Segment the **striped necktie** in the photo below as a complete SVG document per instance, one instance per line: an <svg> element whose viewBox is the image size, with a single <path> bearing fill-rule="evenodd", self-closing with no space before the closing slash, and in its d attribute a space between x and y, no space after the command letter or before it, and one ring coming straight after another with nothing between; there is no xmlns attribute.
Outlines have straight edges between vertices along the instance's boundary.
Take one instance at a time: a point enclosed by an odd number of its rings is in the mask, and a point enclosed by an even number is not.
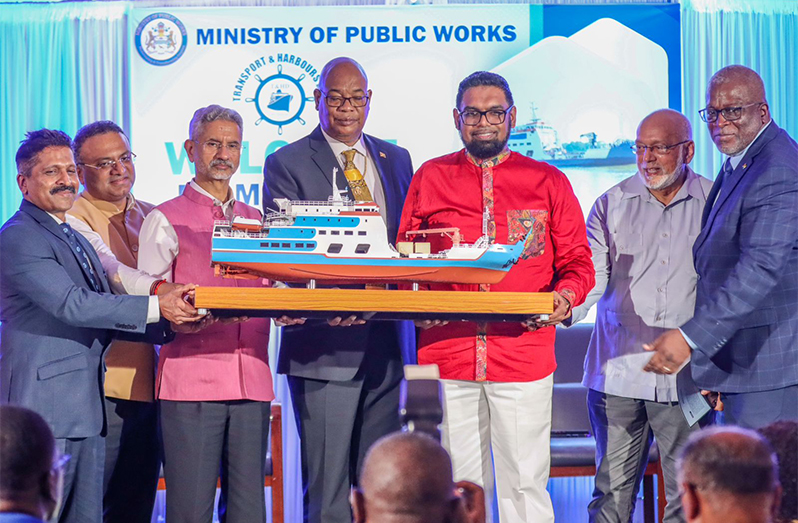
<svg viewBox="0 0 798 523"><path fill-rule="evenodd" d="M96 292L102 292L102 288L99 277L98 277L86 252L85 246L81 246L80 242L76 236L71 226L66 223L62 223L60 226L67 239L68 242L82 267L90 276L89 282L92 288Z"/></svg>

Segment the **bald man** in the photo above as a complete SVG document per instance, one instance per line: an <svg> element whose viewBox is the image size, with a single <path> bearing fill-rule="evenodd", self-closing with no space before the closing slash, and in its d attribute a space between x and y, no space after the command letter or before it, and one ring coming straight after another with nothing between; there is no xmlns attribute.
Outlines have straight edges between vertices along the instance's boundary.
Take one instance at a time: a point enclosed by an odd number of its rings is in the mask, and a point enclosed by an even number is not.
<svg viewBox="0 0 798 523"><path fill-rule="evenodd" d="M377 439L400 428L398 410L403 354L415 358L414 329L411 322L364 322L337 318L330 323L316 321L283 329L277 372L287 375L295 414L300 433L304 498L304 521L312 523L337 523L351 519L348 495L351 485L357 485L357 474L366 451ZM318 88L314 90L315 107L319 115L319 125L309 135L281 148L267 157L264 169L263 198L265 212L277 210L275 199L326 201L331 196L373 201L378 204L391 242L395 241L403 203L413 172L410 156L407 150L364 133L372 96L365 70L352 58L340 57L329 61L321 70Z"/></svg>
<svg viewBox="0 0 798 523"><path fill-rule="evenodd" d="M779 484L777 460L772 448L763 437L753 431L736 427L714 427L699 432L690 437L679 463L679 480L685 515L688 523L770 523L776 520L782 489Z"/></svg>
<svg viewBox="0 0 798 523"><path fill-rule="evenodd" d="M670 328L678 327L691 317L694 305L696 276L691 255L692 244L699 232L701 216L712 182L693 172L689 165L694 155L691 127L684 115L668 108L652 112L640 123L633 148L637 156L638 172L610 189L595 202L586 223L596 272L596 285L583 305L575 308L565 324L570 325L583 319L592 305L598 303L596 322L586 357L583 385L587 387L590 419L597 444L595 489L588 509L590 522L631 522L639 485L647 463L652 437L656 436L661 455L668 503L663 517L666 523L684 522L679 500L675 469L676 456L693 430L687 423L678 404L675 376L659 376L643 371L641 362L633 356L645 352L642 345Z"/></svg>
<svg viewBox="0 0 798 523"><path fill-rule="evenodd" d="M395 433L381 439L368 451L360 477L360 487L352 490L351 501L355 523L485 523L484 493L480 487L468 481L453 482L451 459L445 449L436 441L427 435L415 433Z"/></svg>
<svg viewBox="0 0 798 523"><path fill-rule="evenodd" d="M777 421L798 419L798 143L772 121L763 82L757 73L745 66L733 65L721 69L711 78L707 91L707 105L700 113L718 149L726 158L709 196L702 220L702 229L693 249L696 271L698 276L695 312L692 319L658 337L651 348L657 352L646 367L655 373L670 374L690 356L695 383L702 388L721 392L724 404L724 422L757 429Z"/></svg>

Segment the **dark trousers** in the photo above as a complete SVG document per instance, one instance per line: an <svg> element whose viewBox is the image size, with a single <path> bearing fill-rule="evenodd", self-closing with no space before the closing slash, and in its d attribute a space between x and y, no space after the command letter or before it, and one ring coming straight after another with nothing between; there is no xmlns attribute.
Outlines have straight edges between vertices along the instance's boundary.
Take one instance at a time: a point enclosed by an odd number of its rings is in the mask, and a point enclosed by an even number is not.
<svg viewBox="0 0 798 523"><path fill-rule="evenodd" d="M307 379L294 376L288 377L293 405L300 434L304 501L304 521L314 523L337 523L351 521L351 513L348 499L351 486L357 484L357 475L368 448L379 438L400 429L398 409L402 367L399 353L388 356L375 351L366 355L362 366L353 380L340 382Z"/></svg>
<svg viewBox="0 0 798 523"><path fill-rule="evenodd" d="M678 403L664 403L616 396L589 389L587 400L591 425L596 441L596 459L597 467L593 497L588 507L589 521L593 523L628 523L632 521L637 493L648 462L649 452L653 437L656 437L661 459L667 500L663 520L667 523L682 523L687 520L682 512L676 466L678 455L691 433L699 430L699 424L689 427ZM701 423L710 420L706 417Z"/></svg>
<svg viewBox="0 0 798 523"><path fill-rule="evenodd" d="M264 483L270 416L270 403L243 400L214 402L170 401L160 400L160 412L164 451L164 473L166 484L166 520L170 523L208 523L212 522L217 479L221 476L221 495L219 503L219 520L224 523L266 523Z"/></svg>
<svg viewBox="0 0 798 523"><path fill-rule="evenodd" d="M722 414L722 424L727 425L736 425L754 429L763 427L778 421L798 420L798 385L766 391L743 393L721 393L721 399L725 405Z"/></svg>
<svg viewBox="0 0 798 523"><path fill-rule="evenodd" d="M105 523L147 523L151 521L159 474L160 462L159 441L157 429L157 403L151 402L133 401L106 397L107 431L105 439L105 466L103 484L104 493L103 502L103 519Z"/></svg>
<svg viewBox="0 0 798 523"><path fill-rule="evenodd" d="M102 436L98 435L93 437L72 439L56 438L56 447L60 453L70 455L72 459L67 463L64 473L63 503L60 515L56 520L60 523L75 523L100 522L102 518L102 485L104 458L104 442Z"/></svg>

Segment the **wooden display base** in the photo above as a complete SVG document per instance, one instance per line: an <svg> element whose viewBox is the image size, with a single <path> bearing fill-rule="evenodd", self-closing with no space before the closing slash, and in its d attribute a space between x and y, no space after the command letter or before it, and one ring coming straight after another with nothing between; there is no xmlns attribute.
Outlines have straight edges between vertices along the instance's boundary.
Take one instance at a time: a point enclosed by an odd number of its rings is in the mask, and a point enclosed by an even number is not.
<svg viewBox="0 0 798 523"><path fill-rule="evenodd" d="M210 310L217 316L278 317L282 315L311 318L330 318L355 314L365 319L402 319L464 321L521 321L533 315L547 315L553 312L553 293L491 292L459 292L455 291L344 289L197 287L194 303L197 308Z"/></svg>

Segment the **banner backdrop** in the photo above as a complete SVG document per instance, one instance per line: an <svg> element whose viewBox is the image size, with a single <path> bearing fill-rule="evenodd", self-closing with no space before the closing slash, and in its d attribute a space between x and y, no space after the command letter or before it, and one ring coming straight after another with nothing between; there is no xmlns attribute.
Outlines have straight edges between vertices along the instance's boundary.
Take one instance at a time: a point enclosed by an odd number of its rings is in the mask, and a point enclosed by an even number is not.
<svg viewBox="0 0 798 523"><path fill-rule="evenodd" d="M513 150L553 163L567 173L586 212L599 194L634 171L634 157L629 147L640 119L653 110L664 107L680 109L679 5L607 6L496 6L306 7L132 9L130 34L134 45L131 68L131 138L137 158L136 196L156 204L177 195L193 174L183 147L191 116L197 108L214 103L236 109L245 120L240 170L232 180L237 199L261 208L262 167L267 154L311 132L319 122L312 95L324 63L337 56L349 56L363 64L373 95L366 132L408 148L416 168L429 159L462 147L451 116L458 83L475 70L492 70L508 78L519 116L509 144Z"/></svg>

